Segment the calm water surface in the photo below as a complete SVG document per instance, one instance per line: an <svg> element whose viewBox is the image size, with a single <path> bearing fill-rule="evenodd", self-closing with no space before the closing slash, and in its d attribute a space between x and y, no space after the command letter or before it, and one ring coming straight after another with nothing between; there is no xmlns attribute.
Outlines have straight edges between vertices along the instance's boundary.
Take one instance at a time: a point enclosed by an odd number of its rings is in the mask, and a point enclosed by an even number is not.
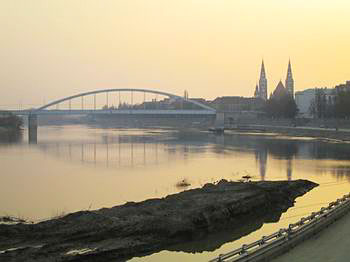
<svg viewBox="0 0 350 262"><path fill-rule="evenodd" d="M135 258L130 261L206 261L222 253L228 252L235 248L269 234L296 221L350 191L350 144L304 138L292 138L282 137L275 134L228 134L224 136L217 136L204 132L182 132L171 130L108 129L82 126L70 126L60 127L39 127L38 141L37 145L28 145L25 131L21 140L12 143L0 142L0 200L0 215L14 215L36 221L69 212L115 206L130 201L140 201L150 198L161 197L184 190L176 187L176 183L184 179L189 180L192 189L221 179L236 180L249 173L256 180L308 179L321 185L297 200L295 206L283 214L279 222L265 224L257 230L237 240L222 244L214 251L204 251L199 248L218 239L169 248L177 251L164 251L141 258Z"/></svg>

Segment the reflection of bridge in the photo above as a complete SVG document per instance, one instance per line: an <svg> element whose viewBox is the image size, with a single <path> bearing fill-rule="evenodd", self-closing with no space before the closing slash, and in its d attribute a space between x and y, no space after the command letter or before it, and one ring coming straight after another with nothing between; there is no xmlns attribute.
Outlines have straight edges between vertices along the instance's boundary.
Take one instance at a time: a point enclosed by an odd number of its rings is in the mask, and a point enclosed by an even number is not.
<svg viewBox="0 0 350 262"><path fill-rule="evenodd" d="M78 115L101 114L132 115L147 116L145 115L158 116L177 116L181 115L190 116L216 116L216 110L200 102L164 92L152 90L140 89L125 88L121 89L106 89L82 93L54 101L36 109L28 110L12 110L11 112L16 115L21 115L28 116L29 138L30 142L37 142L37 115ZM159 108L159 102L157 102L157 95L168 97L168 106L175 102L175 106L168 108ZM109 107L109 93L115 93L119 94L119 103L118 107ZM97 104L96 95L106 93L106 102L103 109L98 109ZM123 106L121 106L120 92L130 92L130 103ZM84 98L88 96L93 96L93 107L91 108L84 107ZM143 102L139 104L134 104L134 92L143 94ZM81 98L79 109L72 107L72 100L76 99ZM146 93L148 93L156 95L156 99L154 99L150 102L146 102ZM60 105L67 102L65 109L60 109ZM55 106L57 107L51 110L48 108ZM183 106L186 105L191 105L190 108Z"/></svg>
<svg viewBox="0 0 350 262"><path fill-rule="evenodd" d="M90 142L71 142L63 143L59 142L55 143L39 143L38 148L47 154L60 158L75 162L79 162L85 165L106 166L104 167L131 168L157 165L164 163L173 163L177 160L186 160L188 157L185 152L189 151L189 145L172 145L157 141L150 142L133 140L132 136L127 141L120 138L114 140L110 142L106 141L102 143L96 141Z"/></svg>
<svg viewBox="0 0 350 262"><path fill-rule="evenodd" d="M292 180L293 164L295 156L289 155L278 155L279 162L284 165L283 170L278 168L278 176L269 174L275 172L272 161L277 157L273 155L273 149L269 148L264 139L258 139L253 142L247 137L240 137L238 140L228 136L225 142L225 136L215 136L204 133L161 132L156 135L153 132L138 134L122 131L115 132L115 129L106 129L100 137L97 133L92 131L94 138L85 138L69 139L69 134L66 141L65 136L72 131L67 131L62 136L63 140L58 136L49 136L55 138L48 140L44 138L38 143L37 148L45 152L45 155L50 155L62 159L81 164L117 168L133 168L149 166L156 166L167 163L169 164L178 161L186 161L196 156L201 157L206 154L225 155L231 159L235 159L235 154L244 152L255 155L256 163L256 170L250 169L236 172L237 175L241 173L240 177L247 174L252 175L254 179L266 180L266 174L269 179L283 179ZM287 147L290 148L290 145L283 145L283 143L278 143L279 148ZM285 150L281 149L280 153Z"/></svg>

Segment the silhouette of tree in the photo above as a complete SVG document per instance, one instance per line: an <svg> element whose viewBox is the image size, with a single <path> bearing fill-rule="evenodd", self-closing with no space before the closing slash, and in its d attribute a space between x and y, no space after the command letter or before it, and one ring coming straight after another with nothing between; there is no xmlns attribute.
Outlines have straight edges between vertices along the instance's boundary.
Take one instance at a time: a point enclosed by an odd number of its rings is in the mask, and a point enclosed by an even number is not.
<svg viewBox="0 0 350 262"><path fill-rule="evenodd" d="M324 89L316 89L315 98L311 102L309 109L309 112L316 118L350 118L350 91L339 91L335 90L333 93L329 94L325 93Z"/></svg>
<svg viewBox="0 0 350 262"><path fill-rule="evenodd" d="M1 117L0 115L0 127L2 127L14 129L18 130L23 126L23 122L22 119L14 115L9 113L5 113L4 115L3 113Z"/></svg>
<svg viewBox="0 0 350 262"><path fill-rule="evenodd" d="M327 115L328 108L326 95L323 89L316 89L315 92L315 97L311 102L309 110L312 115L316 118L325 118Z"/></svg>
<svg viewBox="0 0 350 262"><path fill-rule="evenodd" d="M275 118L294 118L296 115L298 111L294 98L287 93L278 96L274 95L270 96L266 103L265 110L268 116Z"/></svg>
<svg viewBox="0 0 350 262"><path fill-rule="evenodd" d="M341 91L337 93L335 97L335 116L339 118L349 118L350 116L350 91Z"/></svg>

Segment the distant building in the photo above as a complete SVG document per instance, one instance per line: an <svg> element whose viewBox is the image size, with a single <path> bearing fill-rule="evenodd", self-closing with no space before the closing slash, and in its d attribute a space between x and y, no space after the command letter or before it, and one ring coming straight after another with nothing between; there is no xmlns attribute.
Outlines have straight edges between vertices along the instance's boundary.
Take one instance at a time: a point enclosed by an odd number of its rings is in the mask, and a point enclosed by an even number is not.
<svg viewBox="0 0 350 262"><path fill-rule="evenodd" d="M346 91L350 91L350 81L346 81L346 83L344 84L340 84L336 86L335 85L335 89L337 92Z"/></svg>
<svg viewBox="0 0 350 262"><path fill-rule="evenodd" d="M293 97L294 97L294 80L292 74L291 64L290 59L288 65L287 76L285 82L285 87L290 95Z"/></svg>
<svg viewBox="0 0 350 262"><path fill-rule="evenodd" d="M296 92L295 95L295 101L297 105L299 112L298 112L300 117L311 118L312 116L311 112L310 111L310 106L312 102L315 98L316 90L314 87L313 89L309 89L302 91Z"/></svg>
<svg viewBox="0 0 350 262"><path fill-rule="evenodd" d="M260 97L259 94L259 88L257 83L256 85L255 92L254 93L254 97L256 97L256 98Z"/></svg>
<svg viewBox="0 0 350 262"><path fill-rule="evenodd" d="M6 118L12 115L13 114L9 112L4 110L0 110L0 118Z"/></svg>
<svg viewBox="0 0 350 262"><path fill-rule="evenodd" d="M256 85L255 94L253 95L257 98L259 98L265 101L267 100L267 81L266 74L265 70L264 61L262 61L260 74L259 85L260 86Z"/></svg>
<svg viewBox="0 0 350 262"><path fill-rule="evenodd" d="M262 61L260 75L259 84L257 84L255 88L254 97L263 99L265 102L267 99L267 90L268 90L266 74L265 70L264 61ZM291 63L289 59L288 65L287 74L284 87L281 81L280 82L283 87L293 98L294 96L294 81L292 73Z"/></svg>
<svg viewBox="0 0 350 262"><path fill-rule="evenodd" d="M201 103L201 104L208 105L211 103L203 98L190 98L190 100Z"/></svg>
<svg viewBox="0 0 350 262"><path fill-rule="evenodd" d="M184 92L184 99L186 99L187 101L189 94L188 96L188 91L186 89Z"/></svg>
<svg viewBox="0 0 350 262"><path fill-rule="evenodd" d="M278 84L273 92L270 96L270 98L275 97L275 98L279 98L284 96L288 94L289 93L287 89L284 86L281 80L280 80Z"/></svg>
<svg viewBox="0 0 350 262"><path fill-rule="evenodd" d="M264 104L264 101L260 98L247 97L233 96L222 96L224 97L219 97L214 100L210 103L210 106L220 111L228 111L232 112L247 111L260 111Z"/></svg>
<svg viewBox="0 0 350 262"><path fill-rule="evenodd" d="M295 95L295 101L297 105L299 112L298 111L299 117L312 118L313 116L310 108L313 102L315 101L316 97L317 90L321 90L324 95L325 95L327 104L328 103L334 103L335 99L335 95L336 89L332 88L314 88L310 89L307 89L303 91L296 92Z"/></svg>

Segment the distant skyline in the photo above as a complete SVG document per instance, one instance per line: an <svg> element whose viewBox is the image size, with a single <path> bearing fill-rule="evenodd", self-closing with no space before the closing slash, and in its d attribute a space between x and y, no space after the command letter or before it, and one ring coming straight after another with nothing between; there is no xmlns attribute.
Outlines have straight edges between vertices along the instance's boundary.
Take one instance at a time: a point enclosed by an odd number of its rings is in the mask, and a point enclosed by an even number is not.
<svg viewBox="0 0 350 262"><path fill-rule="evenodd" d="M13 0L0 2L1 45L0 52L0 104L37 104L78 93L97 89L129 87L154 89L181 95L187 90L190 97L213 99L218 96L253 96L259 77L261 60L264 59L269 94L273 91L280 79L284 82L289 58L292 64L295 92L314 87L333 87L350 79L349 71L350 59L350 20L348 16L350 1L346 0L323 1L315 0L304 1L300 0L234 0L132 0L58 0L54 1L34 0Z"/></svg>

